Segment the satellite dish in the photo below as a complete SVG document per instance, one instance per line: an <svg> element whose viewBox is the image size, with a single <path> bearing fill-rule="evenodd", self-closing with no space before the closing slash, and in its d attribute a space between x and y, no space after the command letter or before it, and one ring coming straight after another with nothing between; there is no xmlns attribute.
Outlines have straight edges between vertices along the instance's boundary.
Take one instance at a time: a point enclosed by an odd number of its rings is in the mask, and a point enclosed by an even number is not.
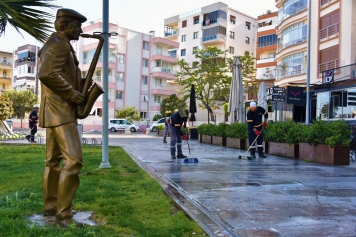
<svg viewBox="0 0 356 237"><path fill-rule="evenodd" d="M271 10L266 10L268 11L265 13L269 14L273 12Z"/></svg>

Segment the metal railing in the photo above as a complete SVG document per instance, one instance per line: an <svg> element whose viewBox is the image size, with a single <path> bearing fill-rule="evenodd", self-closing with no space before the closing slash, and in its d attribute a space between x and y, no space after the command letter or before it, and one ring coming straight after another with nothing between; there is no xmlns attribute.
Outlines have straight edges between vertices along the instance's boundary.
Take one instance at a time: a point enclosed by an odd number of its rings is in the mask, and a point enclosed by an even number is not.
<svg viewBox="0 0 356 237"><path fill-rule="evenodd" d="M356 79L356 64L352 64L344 66L333 68L326 69L320 73L322 73L322 80L324 84L327 76L329 76L329 72L332 71L333 71L333 80L334 82L338 82L352 79Z"/></svg>
<svg viewBox="0 0 356 237"><path fill-rule="evenodd" d="M324 6L324 5L328 4L334 0L320 0L319 3L320 3L320 7Z"/></svg>
<svg viewBox="0 0 356 237"><path fill-rule="evenodd" d="M272 45L276 45L277 43L277 41L268 41L270 42L258 43L258 48L263 47L269 46Z"/></svg>
<svg viewBox="0 0 356 237"><path fill-rule="evenodd" d="M290 17L295 15L306 10L307 9L307 5L303 6L297 9L282 17L282 19L277 22L277 25L280 25L282 22Z"/></svg>
<svg viewBox="0 0 356 237"><path fill-rule="evenodd" d="M178 35L179 30L178 32L178 30L174 30L167 32L166 30L165 33L165 37L169 36Z"/></svg>
<svg viewBox="0 0 356 237"><path fill-rule="evenodd" d="M278 80L289 77L298 76L298 75L305 74L306 72L306 68L302 69L298 69L285 71L277 70L277 75L276 80Z"/></svg>
<svg viewBox="0 0 356 237"><path fill-rule="evenodd" d="M337 59L335 60L330 61L320 64L318 64L318 68L317 69L319 76L321 76L321 73L326 70L333 69L339 67L339 60Z"/></svg>
<svg viewBox="0 0 356 237"><path fill-rule="evenodd" d="M12 63L10 62L0 62L0 65L3 65L12 66Z"/></svg>
<svg viewBox="0 0 356 237"><path fill-rule="evenodd" d="M156 51L156 55L160 55L169 57L173 58L177 58L178 57L176 53L169 53L161 51Z"/></svg>
<svg viewBox="0 0 356 237"><path fill-rule="evenodd" d="M279 44L277 48L277 51L278 53L284 49L289 47L297 45L303 43L307 41L307 37L302 37L304 38L301 38L297 40L289 42L285 44Z"/></svg>
<svg viewBox="0 0 356 237"><path fill-rule="evenodd" d="M340 22L336 23L319 31L319 40L321 40L329 37L336 34L339 34L339 23Z"/></svg>

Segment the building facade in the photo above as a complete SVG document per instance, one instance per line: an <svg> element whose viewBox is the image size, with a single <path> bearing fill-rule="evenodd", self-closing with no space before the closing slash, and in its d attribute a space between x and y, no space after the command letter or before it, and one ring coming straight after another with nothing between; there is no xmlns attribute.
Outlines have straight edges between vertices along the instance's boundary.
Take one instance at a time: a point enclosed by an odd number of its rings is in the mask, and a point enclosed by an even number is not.
<svg viewBox="0 0 356 237"><path fill-rule="evenodd" d="M276 6L278 9L278 21L276 30L278 41L277 51L275 59L277 65L275 85L283 87L292 86L305 86L307 81L307 68L308 42L310 46L310 84L313 85L323 84L323 72L327 70L344 66L350 65L355 63L356 48L355 29L356 15L352 13L356 11L356 2L352 0L327 0L311 1L311 10L310 8L311 19L308 19L308 10L309 6L307 0L276 0ZM311 120L316 117L320 117L320 112L324 106L317 97L316 93L312 93L311 100ZM299 117L301 122L305 121L305 117L299 114L305 114L305 105L303 106L294 106L293 112L294 118ZM308 27L310 27L310 37L308 37Z"/></svg>
<svg viewBox="0 0 356 237"><path fill-rule="evenodd" d="M227 57L242 56L246 50L254 57L256 52L257 19L236 10L221 2L216 3L173 16L164 20L164 32L165 38L179 43L179 48L176 52L179 58L191 63L200 60L195 58L195 49L203 49L208 46L215 46L223 51L227 50ZM207 120L207 112L199 107L196 116L197 120ZM216 117L216 121L224 121L224 117L223 110L221 109L213 112L221 116Z"/></svg>
<svg viewBox="0 0 356 237"><path fill-rule="evenodd" d="M40 48L40 47L32 45L25 45L20 47L19 47L14 51L13 56L13 71L12 88L17 91L22 90L28 90L40 96L40 85L37 77L38 59L37 54Z"/></svg>
<svg viewBox="0 0 356 237"><path fill-rule="evenodd" d="M121 27L114 23L109 23L109 28L111 32L117 32L119 36L109 38L109 73L108 77L109 85L109 118L114 118L116 110L122 109L126 106L135 106L140 113L142 119L151 119L156 114L160 113L160 102L169 95L177 93L177 87L174 82L175 76L177 57L173 52L168 53L168 49L175 49L179 47L178 43L159 37L155 37L154 32L150 34L145 34ZM83 78L88 74L88 71L98 45L98 40L90 38L80 38L80 40L73 42L73 47L77 54ZM95 32L102 32L102 20L92 21L83 26L83 32L86 34L91 34ZM102 53L101 53L94 72L93 80L100 84L102 83ZM102 106L102 96L100 96L94 105L91 115L95 116L100 113Z"/></svg>
<svg viewBox="0 0 356 237"><path fill-rule="evenodd" d="M7 90L11 89L12 67L13 61L12 53L10 52L8 52L0 51L0 95Z"/></svg>

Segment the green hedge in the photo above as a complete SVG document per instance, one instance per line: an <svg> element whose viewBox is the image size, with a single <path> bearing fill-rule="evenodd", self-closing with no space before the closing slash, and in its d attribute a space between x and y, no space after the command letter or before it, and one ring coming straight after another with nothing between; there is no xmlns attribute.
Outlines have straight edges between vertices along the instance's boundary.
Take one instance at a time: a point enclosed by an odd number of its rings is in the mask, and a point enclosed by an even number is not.
<svg viewBox="0 0 356 237"><path fill-rule="evenodd" d="M248 137L248 128L247 123L233 123L229 125L229 127L226 132L226 136L230 138L247 139Z"/></svg>

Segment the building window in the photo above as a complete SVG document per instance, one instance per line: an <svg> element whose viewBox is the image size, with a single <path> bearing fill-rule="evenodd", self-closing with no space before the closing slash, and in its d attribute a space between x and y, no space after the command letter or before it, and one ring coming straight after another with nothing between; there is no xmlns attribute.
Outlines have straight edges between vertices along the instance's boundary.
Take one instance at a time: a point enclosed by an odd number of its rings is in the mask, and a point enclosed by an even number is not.
<svg viewBox="0 0 356 237"><path fill-rule="evenodd" d="M143 49L145 50L149 50L149 46L148 42L144 41L143 44Z"/></svg>
<svg viewBox="0 0 356 237"><path fill-rule="evenodd" d="M2 90L5 91L6 89L6 85L4 83L2 86Z"/></svg>
<svg viewBox="0 0 356 237"><path fill-rule="evenodd" d="M183 20L185 21L182 21L182 28L185 28L187 25L187 20Z"/></svg>
<svg viewBox="0 0 356 237"><path fill-rule="evenodd" d="M186 56L186 49L182 49L181 52L181 56Z"/></svg>
<svg viewBox="0 0 356 237"><path fill-rule="evenodd" d="M163 87L162 86L162 79L160 78L155 78L155 86Z"/></svg>
<svg viewBox="0 0 356 237"><path fill-rule="evenodd" d="M233 39L234 39L235 33L231 31L230 32L230 38Z"/></svg>
<svg viewBox="0 0 356 237"><path fill-rule="evenodd" d="M148 59L142 59L142 66L144 67L148 67Z"/></svg>
<svg viewBox="0 0 356 237"><path fill-rule="evenodd" d="M116 99L122 100L123 94L123 92L121 91L116 91Z"/></svg>
<svg viewBox="0 0 356 237"><path fill-rule="evenodd" d="M121 73L117 73L117 81L123 82L124 78L124 73L120 72Z"/></svg>
<svg viewBox="0 0 356 237"><path fill-rule="evenodd" d="M193 39L197 39L198 37L198 32L194 32L193 35Z"/></svg>
<svg viewBox="0 0 356 237"><path fill-rule="evenodd" d="M231 15L230 16L230 23L235 25L236 19L236 17Z"/></svg>
<svg viewBox="0 0 356 237"><path fill-rule="evenodd" d="M196 25L194 24L199 24L199 16L195 16L193 19L193 24Z"/></svg>
<svg viewBox="0 0 356 237"><path fill-rule="evenodd" d="M246 22L245 27L245 29L250 30L251 24L250 22Z"/></svg>
<svg viewBox="0 0 356 237"><path fill-rule="evenodd" d="M230 54L234 54L234 47L229 47L229 52Z"/></svg>
<svg viewBox="0 0 356 237"><path fill-rule="evenodd" d="M140 112L140 118L147 118L147 112Z"/></svg>
<svg viewBox="0 0 356 237"><path fill-rule="evenodd" d="M250 43L250 38L249 37L245 37L245 43L248 44Z"/></svg>
<svg viewBox="0 0 356 237"><path fill-rule="evenodd" d="M271 35L267 35L258 37L258 47L263 47L277 44L277 35L275 34L269 34Z"/></svg>
<svg viewBox="0 0 356 237"><path fill-rule="evenodd" d="M142 83L143 85L147 85L148 77L146 76L142 76Z"/></svg>
<svg viewBox="0 0 356 237"><path fill-rule="evenodd" d="M161 103L161 96L159 95L155 95L154 98L154 102L157 103Z"/></svg>
<svg viewBox="0 0 356 237"><path fill-rule="evenodd" d="M34 67L30 67L29 65L28 69L28 73L34 74Z"/></svg>
<svg viewBox="0 0 356 237"><path fill-rule="evenodd" d="M7 71L5 70L3 70L3 77L6 78L7 76Z"/></svg>
<svg viewBox="0 0 356 237"><path fill-rule="evenodd" d="M5 57L3 57L3 63L7 63L7 58Z"/></svg>
<svg viewBox="0 0 356 237"><path fill-rule="evenodd" d="M118 44L121 45L125 45L125 37L121 36L118 36Z"/></svg>
<svg viewBox="0 0 356 237"><path fill-rule="evenodd" d="M198 46L194 47L193 46L192 54L196 54L197 48L198 50Z"/></svg>
<svg viewBox="0 0 356 237"><path fill-rule="evenodd" d="M186 40L186 35L182 35L181 40L181 42L185 42Z"/></svg>
<svg viewBox="0 0 356 237"><path fill-rule="evenodd" d="M124 55L122 54L118 54L118 63L124 63Z"/></svg>

